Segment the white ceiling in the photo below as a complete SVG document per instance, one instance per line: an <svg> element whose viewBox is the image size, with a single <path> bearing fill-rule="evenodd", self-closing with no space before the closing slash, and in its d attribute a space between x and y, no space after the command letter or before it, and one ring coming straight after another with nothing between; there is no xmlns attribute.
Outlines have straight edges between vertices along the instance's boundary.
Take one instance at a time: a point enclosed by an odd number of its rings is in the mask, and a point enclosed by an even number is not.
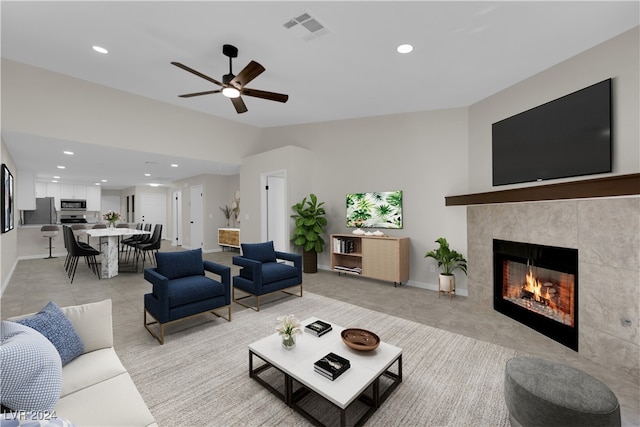
<svg viewBox="0 0 640 427"><path fill-rule="evenodd" d="M314 1L192 1L120 1L23 2L1 1L1 49L2 57L253 126L267 127L467 106L640 24L638 1L584 1L483 2L479 1ZM236 74L252 59L267 69L247 87L289 94L287 104L243 96L249 112L237 115L230 101L220 94L183 99L179 94L217 89L215 85L171 65L171 61L180 62L220 81L228 71L228 59L222 55L222 44L233 44L240 50L232 68ZM3 131L2 136L19 168L26 161L17 146L62 143ZM162 178L177 179L192 176L203 164L185 159L158 158L159 163L175 162L189 166L160 171ZM300 25L287 30L282 24L306 12L327 28L324 34L315 36ZM104 188L119 188L146 183L120 162L118 174L123 183L110 180ZM50 165L51 157L38 159L24 149L34 170ZM237 173L237 165L207 165L220 173ZM397 54L395 47L402 43L412 43L416 49L408 55ZM138 163L152 157L150 153L127 153ZM108 56L93 52L91 45L101 45L109 50ZM115 150L106 150L104 156L126 157ZM113 176L113 170L103 174Z"/></svg>

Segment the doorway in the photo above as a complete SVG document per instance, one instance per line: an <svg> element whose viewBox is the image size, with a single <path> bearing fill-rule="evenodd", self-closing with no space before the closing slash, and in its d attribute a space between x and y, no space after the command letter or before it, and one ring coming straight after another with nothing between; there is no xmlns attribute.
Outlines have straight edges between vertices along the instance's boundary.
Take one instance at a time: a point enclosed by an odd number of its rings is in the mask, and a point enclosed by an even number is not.
<svg viewBox="0 0 640 427"><path fill-rule="evenodd" d="M203 189L202 185L195 185L190 188L190 201L191 199L190 208L190 245L191 249L201 248L204 246L203 241L204 237L203 228Z"/></svg>
<svg viewBox="0 0 640 427"><path fill-rule="evenodd" d="M288 216L287 211L286 182L286 171L278 171L265 174L262 177L262 221L262 240L266 241L273 240L275 251L289 252L289 240L287 234L287 220Z"/></svg>
<svg viewBox="0 0 640 427"><path fill-rule="evenodd" d="M149 223L153 225L160 224L162 225L162 231L166 230L167 205L165 193L140 193L140 218L142 223Z"/></svg>
<svg viewBox="0 0 640 427"><path fill-rule="evenodd" d="M172 246L182 246L182 194L181 190L173 192L172 202L173 224L173 234Z"/></svg>

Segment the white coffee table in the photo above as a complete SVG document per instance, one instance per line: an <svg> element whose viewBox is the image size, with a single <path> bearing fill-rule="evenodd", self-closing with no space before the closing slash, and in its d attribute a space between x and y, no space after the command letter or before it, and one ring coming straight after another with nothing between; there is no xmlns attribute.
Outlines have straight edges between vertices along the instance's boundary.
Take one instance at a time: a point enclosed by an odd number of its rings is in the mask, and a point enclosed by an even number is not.
<svg viewBox="0 0 640 427"><path fill-rule="evenodd" d="M311 392L318 395L339 409L341 426L346 425L346 410L357 399L369 406L368 410L355 424L360 425L364 423L402 381L402 349L382 341L377 349L365 352L352 350L343 343L340 334L344 328L324 319L312 317L301 322L303 326L319 319L332 324L333 330L319 338L307 332L298 337L295 349L287 350L282 347L282 340L277 332L249 345L249 375L280 398L288 405L317 425L322 423L298 404L300 400ZM314 371L314 363L330 352L333 352L349 360L351 367L333 382ZM272 367L284 373L284 394L259 375ZM391 380L391 384L381 393L380 379L383 375ZM259 367L254 367L254 355L264 362ZM397 363L396 373L388 370ZM371 388L370 394L366 393Z"/></svg>

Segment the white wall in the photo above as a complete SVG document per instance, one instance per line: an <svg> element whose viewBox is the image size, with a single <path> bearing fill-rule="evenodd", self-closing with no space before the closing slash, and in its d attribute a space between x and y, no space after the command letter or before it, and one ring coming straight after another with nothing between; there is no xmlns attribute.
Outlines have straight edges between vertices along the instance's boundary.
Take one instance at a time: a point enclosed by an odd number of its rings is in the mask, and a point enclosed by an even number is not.
<svg viewBox="0 0 640 427"><path fill-rule="evenodd" d="M1 257L0 264L0 287L4 290L17 259L17 227L18 213L16 210L14 221L14 229L6 233L0 234L0 253ZM14 162L3 141L0 140L0 164L5 163L15 178L17 177L17 171ZM16 203L19 197L16 193L15 199ZM17 188L17 184L14 180L15 188Z"/></svg>
<svg viewBox="0 0 640 427"><path fill-rule="evenodd" d="M398 230L383 230L389 235L410 237L411 267L410 282L414 285L437 289L437 272L430 272L431 260L424 260L424 254L435 246L434 240L443 235L456 250L466 253L466 213L464 207L445 207L444 197L467 192L467 109L455 109L386 116L265 129L263 144L266 148L285 144L308 148L312 159L305 174L311 177L309 192L315 193L326 205L328 225L326 234L352 232L346 226L346 194L356 192L403 190L404 229ZM329 267L329 247L319 257L319 266L325 268ZM466 294L466 277L460 276L457 282L457 290L462 294Z"/></svg>
<svg viewBox="0 0 640 427"><path fill-rule="evenodd" d="M260 129L219 118L192 110L155 101L88 82L2 58L2 130L19 132L93 144L208 160L238 165L242 159L259 140Z"/></svg>
<svg viewBox="0 0 640 427"><path fill-rule="evenodd" d="M241 194L241 242L261 242L262 230L261 218L262 210L262 179L264 174L272 173L278 171L286 171L286 206L291 206L313 191L313 165L317 162L315 152L302 148L289 145L244 158L242 163L240 176ZM293 226L293 220L289 220L290 234Z"/></svg>

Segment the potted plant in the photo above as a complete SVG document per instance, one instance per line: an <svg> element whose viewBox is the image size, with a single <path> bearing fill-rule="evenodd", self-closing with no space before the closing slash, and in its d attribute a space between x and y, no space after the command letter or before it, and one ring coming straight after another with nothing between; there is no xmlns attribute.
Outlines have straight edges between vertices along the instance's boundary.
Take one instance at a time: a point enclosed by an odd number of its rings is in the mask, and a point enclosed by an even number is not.
<svg viewBox="0 0 640 427"><path fill-rule="evenodd" d="M317 254L323 252L323 248L325 243L321 235L327 223L325 209L323 208L324 202L318 203L317 198L315 194L310 194L308 201L306 196L298 203L291 207L296 213L290 217L295 219L295 225L294 234L292 240L295 246L303 247L303 271L306 273L317 273Z"/></svg>
<svg viewBox="0 0 640 427"><path fill-rule="evenodd" d="M446 238L440 237L435 242L439 244L439 247L426 253L424 258L434 258L438 263L438 267L441 268L441 272L439 276L439 289L438 296L440 296L440 292L448 292L451 298L451 294L455 292L455 277L453 273L457 268L467 274L467 262L463 255L456 251L450 248Z"/></svg>

